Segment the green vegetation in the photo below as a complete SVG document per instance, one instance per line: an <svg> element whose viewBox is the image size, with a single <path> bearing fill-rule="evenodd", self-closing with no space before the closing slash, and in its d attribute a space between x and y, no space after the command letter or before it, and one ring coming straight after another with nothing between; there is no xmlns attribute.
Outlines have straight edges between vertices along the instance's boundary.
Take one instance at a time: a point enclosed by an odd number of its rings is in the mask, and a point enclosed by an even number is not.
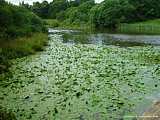
<svg viewBox="0 0 160 120"><path fill-rule="evenodd" d="M59 27L60 26L60 22L58 20L54 19L46 19L44 20L45 22L46 27Z"/></svg>
<svg viewBox="0 0 160 120"><path fill-rule="evenodd" d="M99 45L87 44L82 44L70 45L61 43L62 36L54 34L50 38L49 45L45 51L35 55L26 57L19 59L12 60L12 65L9 73L5 73L7 77L0 75L2 78L0 85L0 95L1 97L0 102L3 106L13 110L16 115L17 119L24 120L28 119L33 120L38 120L42 119L51 120L53 119L58 120L71 120L73 119L78 120L82 119L90 120L94 120L96 115L101 120L117 120L117 118L122 118L128 120L125 116L132 115L136 116L151 104L152 104L152 99L147 99L155 96L155 97L159 94L160 84L160 71L159 67L160 61L160 48L155 46L155 47L150 46L144 47L123 47Z"/></svg>
<svg viewBox="0 0 160 120"><path fill-rule="evenodd" d="M158 19L151 20L147 20L142 22L126 23L121 23L117 25L115 30L112 29L112 30L104 28L102 28L96 29L93 24L89 23L81 24L82 25L74 24L70 24L58 21L57 19L45 19L44 22L45 20L46 27L60 28L71 29L79 29L85 31L89 31L94 32L94 31L111 32L111 33L114 32L128 34L142 34L159 35L160 33L160 20Z"/></svg>
<svg viewBox="0 0 160 120"><path fill-rule="evenodd" d="M115 26L122 22L125 21L126 17L127 16L131 14L134 9L134 6L129 3L129 1L125 0L107 0L105 1L99 6L95 8L93 8L92 13L93 15L91 16L92 22L96 27L106 27L111 28L113 29L117 27Z"/></svg>
<svg viewBox="0 0 160 120"><path fill-rule="evenodd" d="M125 36L117 37L101 33L96 34L92 33L92 36L86 35L90 27L102 29L108 29L114 32L119 31L125 33L135 33L160 34L160 19L160 0L104 0L101 4L96 4L94 0L54 0L50 3L43 1L42 3L36 2L31 5L22 2L19 6L13 5L2 0L0 0L0 119L13 120L17 118L19 120L46 120L50 119L61 120L65 119L68 120L74 119L81 120L94 120L92 119L107 120L126 119L125 116L132 115L137 116L146 109L147 105L151 104L153 99L148 97L155 97L154 100L159 95L160 85L160 50L159 46L151 46L145 41L128 41L133 39L118 41L119 38L124 40ZM54 27L76 29L85 29L84 34L80 31L54 30L56 33L49 35L49 42L47 43L48 37L46 33L46 27ZM44 45L48 45L46 49L42 49ZM36 51L43 51L33 55ZM132 44L130 48L128 43ZM65 45L63 42L68 41ZM153 44L158 41L153 41ZM77 40L75 43L73 40ZM96 44L91 44L93 42Z"/></svg>
<svg viewBox="0 0 160 120"><path fill-rule="evenodd" d="M93 25L94 23L96 27L108 27L115 28L121 23L127 23L141 21L158 18L160 17L160 13L158 12L160 9L159 0L142 0L144 1L136 0L105 0L105 1L100 4L100 5L93 7L92 18Z"/></svg>
<svg viewBox="0 0 160 120"><path fill-rule="evenodd" d="M43 3L35 2L32 7L24 3L20 5L26 8L27 8L35 13L44 19L48 18L47 23L53 27L57 27L57 26L73 28L80 28L87 26L87 27L90 26L90 9L95 5L94 0L77 0L73 1L59 0L55 0L50 3L47 3L47 1L41 2ZM52 24L50 19L51 19L53 19Z"/></svg>
<svg viewBox="0 0 160 120"><path fill-rule="evenodd" d="M40 32L45 30L45 29L43 25L43 21L37 16L33 13L21 7L15 6L11 4L9 4L4 1L0 1L0 30L1 34L0 35L0 39L4 40L5 39L10 39L16 38L20 36L23 36L30 35L35 32Z"/></svg>
<svg viewBox="0 0 160 120"><path fill-rule="evenodd" d="M47 40L48 40L47 34L43 33L34 33L32 36L28 37L29 36L25 37L21 37L13 40L10 40L0 41L0 60L1 64L0 69L0 73L8 69L6 68L10 66L9 65L8 60L17 58L26 56L27 55L35 53L36 51L40 51L43 50L43 46L47 44Z"/></svg>
<svg viewBox="0 0 160 120"><path fill-rule="evenodd" d="M151 20L140 22L139 23L141 24L150 25L154 25L157 26L155 25L159 26L160 24L160 19L154 19L156 20Z"/></svg>
<svg viewBox="0 0 160 120"><path fill-rule="evenodd" d="M117 31L117 32L131 34L160 34L160 19L156 19L154 20L150 20L141 22L131 23L129 24L123 23L119 25L118 24Z"/></svg>
<svg viewBox="0 0 160 120"><path fill-rule="evenodd" d="M94 1L92 0L90 0L81 4L77 7L73 7L69 8L66 10L65 18L66 19L62 22L67 25L67 24L70 25L80 26L84 26L88 24L90 18L88 17L90 17L90 13L89 13L91 8L92 8L93 5L94 7Z"/></svg>
<svg viewBox="0 0 160 120"><path fill-rule="evenodd" d="M56 19L44 19L45 25L45 26L50 28L65 29L70 29L75 30L73 29L77 30L81 30L86 31L90 30L91 32L91 24L90 23L80 24L82 25L78 24L74 24L70 23L70 24L66 22L61 22Z"/></svg>
<svg viewBox="0 0 160 120"><path fill-rule="evenodd" d="M159 10L160 10L159 0L146 0L142 1L138 0L104 0L102 3L98 4L95 3L94 0L77 0L73 1L59 0L55 0L50 3L46 1L42 2L43 3L35 2L31 7L27 4L22 4L20 5L26 8L27 8L35 13L41 17L45 19L54 19L54 23L55 22L53 26L54 26L58 27L60 22L60 26L69 27L82 27L89 26L99 28L115 29L122 23L131 23L149 20L159 18L160 16Z"/></svg>
<svg viewBox="0 0 160 120"><path fill-rule="evenodd" d="M41 18L40 18L36 15L28 10L22 7L16 6L8 3L2 0L0 2L0 74L2 74L6 71L7 71L11 64L10 61L12 59L23 57L27 55L32 54L36 51L42 50L44 45L46 45L48 38L47 34L44 33L46 30L44 26L44 23ZM8 110L8 107L4 106L1 103L0 108L0 119L3 120L16 120L16 117L14 113L10 110ZM1 94L0 96L0 100L2 100ZM0 79L1 83L3 79Z"/></svg>
<svg viewBox="0 0 160 120"><path fill-rule="evenodd" d="M38 50L38 51L44 49L42 48L44 44L45 46L47 41L47 34L43 33L34 33L32 36L28 37L22 37L12 40L7 40L7 42L1 41L0 42L0 49L1 47L3 53L3 50L7 51L9 50L11 52L19 52L20 53L21 51L21 54L17 54L18 55L22 56L20 55L22 54L27 55L27 54L34 53ZM7 56L11 58L17 57L12 53L9 55Z"/></svg>
<svg viewBox="0 0 160 120"><path fill-rule="evenodd" d="M8 60L13 58L20 57L24 56L35 52L35 50L40 50L46 41L47 39L47 35L46 35L41 32L45 32L45 30L44 23L41 18L40 18L36 15L28 10L22 7L16 6L8 3L2 0L0 2L0 48L0 73L5 70L9 65Z"/></svg>

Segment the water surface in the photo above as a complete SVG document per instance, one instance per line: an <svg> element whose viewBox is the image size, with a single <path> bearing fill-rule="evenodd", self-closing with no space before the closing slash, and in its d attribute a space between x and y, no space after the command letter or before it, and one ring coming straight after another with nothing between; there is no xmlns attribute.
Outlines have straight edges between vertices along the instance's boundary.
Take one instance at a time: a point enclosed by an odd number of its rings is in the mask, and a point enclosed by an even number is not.
<svg viewBox="0 0 160 120"><path fill-rule="evenodd" d="M135 35L119 34L115 34L96 32L90 32L74 31L70 30L68 31L64 30L62 31L58 31L63 33L64 42L66 43L79 44L88 44L105 45L114 45L123 47L136 46L144 46L148 45L159 46L160 44L160 35ZM56 32L58 33L57 30ZM54 33L53 31L52 33Z"/></svg>

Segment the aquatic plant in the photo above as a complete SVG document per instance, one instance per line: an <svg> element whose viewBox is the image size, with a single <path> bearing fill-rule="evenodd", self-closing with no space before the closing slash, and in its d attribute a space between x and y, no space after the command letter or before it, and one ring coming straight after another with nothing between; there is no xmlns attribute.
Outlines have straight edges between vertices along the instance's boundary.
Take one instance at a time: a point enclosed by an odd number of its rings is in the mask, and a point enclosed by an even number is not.
<svg viewBox="0 0 160 120"><path fill-rule="evenodd" d="M160 78L159 63L151 58L159 59L158 55L160 54L160 48L151 46L143 47L129 47L123 48L116 46L95 45L91 44L77 44L75 45L62 43L62 35L55 34L50 36L49 45L44 51L32 56L12 60L12 67L11 67L7 77L3 73L0 77L1 78L0 89L0 105L4 106L11 109L15 112L18 119L60 119L67 119L65 120L77 119L84 120L82 119L92 120L96 118L101 120L106 119L112 120L117 119L121 119L128 115L137 115L146 108L146 103L149 105L149 103L144 101L153 101L146 98L151 95L155 92L159 91ZM142 58L138 57L142 55Z"/></svg>

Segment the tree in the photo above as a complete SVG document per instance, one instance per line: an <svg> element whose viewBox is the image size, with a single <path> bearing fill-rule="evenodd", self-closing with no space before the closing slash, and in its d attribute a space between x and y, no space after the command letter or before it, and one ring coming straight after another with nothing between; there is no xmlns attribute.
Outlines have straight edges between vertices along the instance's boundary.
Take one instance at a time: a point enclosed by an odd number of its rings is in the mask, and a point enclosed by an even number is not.
<svg viewBox="0 0 160 120"><path fill-rule="evenodd" d="M160 0L129 0L130 3L135 7L135 11L133 12L131 20L132 19L134 21L139 21L148 19L159 18L160 16L160 11L159 13L160 9Z"/></svg>
<svg viewBox="0 0 160 120"><path fill-rule="evenodd" d="M107 0L103 2L102 2L99 6L93 9L92 8L92 13L91 18L94 25L95 23L95 26L100 27L116 28L117 24L121 23L119 22L123 22L125 21L127 16L132 13L133 9L134 11L134 6L130 4L127 0Z"/></svg>
<svg viewBox="0 0 160 120"><path fill-rule="evenodd" d="M49 14L50 18L54 18L55 20L57 13L58 13L67 9L68 8L68 4L69 5L67 0L54 0L54 1L50 3L49 12Z"/></svg>
<svg viewBox="0 0 160 120"><path fill-rule="evenodd" d="M69 23L79 24L83 23L81 24L89 22L90 10L95 4L93 0L85 0L88 2L82 2L82 4L81 4L77 7L72 7L68 8L65 14L65 17Z"/></svg>
<svg viewBox="0 0 160 120"><path fill-rule="evenodd" d="M48 18L48 13L49 15L48 11L49 13L49 3L46 1L41 2L43 3L35 2L34 2L32 7L32 11L38 15L39 16L43 18Z"/></svg>

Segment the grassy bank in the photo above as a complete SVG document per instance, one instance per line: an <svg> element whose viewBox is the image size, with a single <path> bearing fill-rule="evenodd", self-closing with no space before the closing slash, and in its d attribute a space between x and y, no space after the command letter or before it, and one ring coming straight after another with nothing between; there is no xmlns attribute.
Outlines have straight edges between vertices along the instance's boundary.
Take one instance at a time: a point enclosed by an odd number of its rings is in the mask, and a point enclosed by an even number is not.
<svg viewBox="0 0 160 120"><path fill-rule="evenodd" d="M123 23L118 26L117 32L131 34L160 34L160 19L156 19L154 20L150 20L142 22L138 22L129 24Z"/></svg>
<svg viewBox="0 0 160 120"><path fill-rule="evenodd" d="M44 19L46 27L59 27L60 26L60 22L58 20L54 19Z"/></svg>
<svg viewBox="0 0 160 120"><path fill-rule="evenodd" d="M16 39L12 40L11 39L9 40L0 40L0 62L3 64L0 64L0 72L4 71L9 65L8 60L11 59L12 59L25 56L31 54L36 53L34 52L43 50L43 46L47 44L47 34L43 33L35 33L29 37L20 37Z"/></svg>
<svg viewBox="0 0 160 120"><path fill-rule="evenodd" d="M113 32L128 34L152 34L150 35L155 34L160 34L160 19L155 19L157 20L150 20L141 22L131 23L123 23L119 24L117 30L116 30ZM92 26L92 25L88 23L79 25L80 24L72 24L61 22L57 21L59 20L53 19L45 19L44 22L45 20L46 27L56 28L71 29L84 30L89 31L87 30L93 31L97 30L93 27ZM106 28L98 28L98 31L112 32L114 31L111 31Z"/></svg>
<svg viewBox="0 0 160 120"><path fill-rule="evenodd" d="M64 22L61 22L55 19L44 19L46 27L55 28L65 29L69 29L84 30L90 30L91 29L91 25L89 23L79 24L72 24Z"/></svg>

